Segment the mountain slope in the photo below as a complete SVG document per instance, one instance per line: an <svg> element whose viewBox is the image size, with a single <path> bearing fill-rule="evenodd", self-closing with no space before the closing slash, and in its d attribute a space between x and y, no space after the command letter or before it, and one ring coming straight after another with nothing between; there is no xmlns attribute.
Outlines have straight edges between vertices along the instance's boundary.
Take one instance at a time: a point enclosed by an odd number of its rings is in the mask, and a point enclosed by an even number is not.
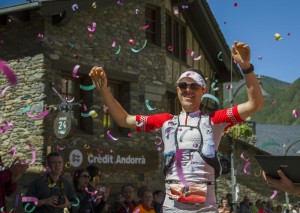
<svg viewBox="0 0 300 213"><path fill-rule="evenodd" d="M265 107L260 111L251 117L251 120L255 121L262 124L278 124L293 125L300 124L300 118L295 118L292 113L293 109L298 109L300 113L300 78L291 84L266 76L262 76L263 79L261 81L263 89L270 95L265 98ZM234 103L241 103L247 100L246 89L244 85L236 95L234 99ZM226 90L226 85L224 85L224 107L229 107L229 90ZM234 81L233 88L239 83Z"/></svg>

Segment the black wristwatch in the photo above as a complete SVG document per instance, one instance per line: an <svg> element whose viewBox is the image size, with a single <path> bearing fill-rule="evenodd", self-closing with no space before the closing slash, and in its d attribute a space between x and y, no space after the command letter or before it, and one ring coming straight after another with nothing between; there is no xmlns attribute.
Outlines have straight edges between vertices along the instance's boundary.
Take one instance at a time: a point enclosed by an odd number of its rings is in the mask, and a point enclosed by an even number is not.
<svg viewBox="0 0 300 213"><path fill-rule="evenodd" d="M253 64L250 64L250 67L247 69L242 69L242 73L245 75L246 74L252 73L254 71L254 67Z"/></svg>

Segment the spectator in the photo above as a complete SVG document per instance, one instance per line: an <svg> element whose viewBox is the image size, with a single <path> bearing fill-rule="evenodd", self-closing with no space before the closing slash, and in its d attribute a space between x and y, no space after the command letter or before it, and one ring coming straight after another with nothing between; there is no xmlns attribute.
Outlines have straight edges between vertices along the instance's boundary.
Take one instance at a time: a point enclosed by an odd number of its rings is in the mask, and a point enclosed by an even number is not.
<svg viewBox="0 0 300 213"><path fill-rule="evenodd" d="M240 213L251 213L251 209L249 204L250 200L249 200L248 196L244 196L244 198L242 202L240 204Z"/></svg>
<svg viewBox="0 0 300 213"><path fill-rule="evenodd" d="M257 199L255 203L255 205L253 205L252 209L252 213L257 213L259 210L261 206L261 199Z"/></svg>
<svg viewBox="0 0 300 213"><path fill-rule="evenodd" d="M135 213L155 213L155 211L152 205L153 199L153 195L151 191L149 190L145 190L142 195L141 203L138 205L136 207L133 211Z"/></svg>
<svg viewBox="0 0 300 213"><path fill-rule="evenodd" d="M264 201L262 201L261 204L260 208L258 212L259 213L267 213L266 208L267 203Z"/></svg>
<svg viewBox="0 0 300 213"><path fill-rule="evenodd" d="M85 213L89 212L94 213L100 213L104 212L104 208L106 203L107 197L103 195L103 198L97 199L99 197L97 196L101 196L97 191L93 191L88 187L91 177L87 170L79 169L81 170L76 170L75 174L74 172L73 182L76 193L80 201L79 213Z"/></svg>
<svg viewBox="0 0 300 213"><path fill-rule="evenodd" d="M267 213L272 213L273 211L273 205L272 201L268 200L270 201L267 201L266 209Z"/></svg>
<svg viewBox="0 0 300 213"><path fill-rule="evenodd" d="M17 181L27 169L28 168L28 164L23 164L16 160L12 163L10 167L6 168L5 168L1 158L0 156L0 206L4 212L6 208L5 196L9 196L13 193L14 193L17 187Z"/></svg>
<svg viewBox="0 0 300 213"><path fill-rule="evenodd" d="M114 212L119 213L132 213L134 209L137 205L137 203L134 199L135 195L135 189L133 185L129 184L126 184L122 186L121 193L118 197L115 204L116 211Z"/></svg>
<svg viewBox="0 0 300 213"><path fill-rule="evenodd" d="M26 212L33 209L33 213L64 213L64 208L68 208L71 213L77 212L80 203L71 182L61 175L63 170L63 160L60 154L56 152L53 152L47 155L47 164L50 169L50 172L44 175L39 177L33 181L30 185L28 190L26 194L27 197L34 197L38 199L38 203L34 208L33 203L24 203Z"/></svg>
<svg viewBox="0 0 300 213"><path fill-rule="evenodd" d="M220 204L221 204L219 208L218 207L218 211L219 213L232 212L232 211L229 205L228 200L227 198L222 198Z"/></svg>
<svg viewBox="0 0 300 213"><path fill-rule="evenodd" d="M277 205L275 209L275 213L282 213L283 209L281 205Z"/></svg>
<svg viewBox="0 0 300 213"><path fill-rule="evenodd" d="M162 212L162 207L165 195L164 191L162 190L156 190L155 192L154 190L153 197L153 206L156 213L158 213Z"/></svg>

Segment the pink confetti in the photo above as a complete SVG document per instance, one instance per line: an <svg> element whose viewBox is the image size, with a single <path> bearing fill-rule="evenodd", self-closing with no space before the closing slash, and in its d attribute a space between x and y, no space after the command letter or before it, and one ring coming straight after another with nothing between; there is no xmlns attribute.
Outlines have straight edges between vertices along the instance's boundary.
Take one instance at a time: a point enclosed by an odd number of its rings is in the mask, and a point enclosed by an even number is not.
<svg viewBox="0 0 300 213"><path fill-rule="evenodd" d="M142 26L142 29L148 29L149 27L149 25L146 25Z"/></svg>
<svg viewBox="0 0 300 213"><path fill-rule="evenodd" d="M247 168L250 166L251 162L249 161L247 161L246 164L245 164L243 169L244 173L247 173L245 174L250 175L251 174L249 170L248 172Z"/></svg>
<svg viewBox="0 0 300 213"><path fill-rule="evenodd" d="M113 48L116 47L117 42L114 40L111 45Z"/></svg>
<svg viewBox="0 0 300 213"><path fill-rule="evenodd" d="M157 151L161 151L162 149L163 148L159 147L158 146Z"/></svg>
<svg viewBox="0 0 300 213"><path fill-rule="evenodd" d="M35 197L29 197L25 196L24 198L22 195L22 200L23 204L25 202L33 202L37 207L38 203L38 199Z"/></svg>
<svg viewBox="0 0 300 213"><path fill-rule="evenodd" d="M32 113L27 112L27 116L30 118L42 119L43 118L49 114L49 112L50 111L46 110L42 112L38 115L35 115L37 116L30 114Z"/></svg>
<svg viewBox="0 0 300 213"><path fill-rule="evenodd" d="M177 149L176 154L175 163L176 161L176 168L178 175L179 178L182 185L183 183L184 187L188 187L189 185L185 178L183 173L182 170L182 165L181 163L183 155L183 149Z"/></svg>
<svg viewBox="0 0 300 213"><path fill-rule="evenodd" d="M233 87L231 86L233 85L229 84L227 86L226 84L226 89L229 90Z"/></svg>
<svg viewBox="0 0 300 213"><path fill-rule="evenodd" d="M12 147L9 153L12 157L13 156L15 155L17 151L16 147Z"/></svg>
<svg viewBox="0 0 300 213"><path fill-rule="evenodd" d="M130 39L129 42L131 45L135 44L135 41L132 39Z"/></svg>
<svg viewBox="0 0 300 213"><path fill-rule="evenodd" d="M7 86L1 91L0 96L0 98L4 97L6 93L6 92L10 87L11 86Z"/></svg>
<svg viewBox="0 0 300 213"><path fill-rule="evenodd" d="M40 33L38 33L37 37L40 38L44 38L44 35Z"/></svg>
<svg viewBox="0 0 300 213"><path fill-rule="evenodd" d="M6 75L6 76L8 79L10 83L10 84L15 85L18 83L17 77L16 76L12 70L5 61L4 61L0 59L0 72L1 72Z"/></svg>
<svg viewBox="0 0 300 213"><path fill-rule="evenodd" d="M198 61L201 60L202 56L200 54L198 57L194 58L194 61Z"/></svg>
<svg viewBox="0 0 300 213"><path fill-rule="evenodd" d="M242 152L240 156L241 158L242 159L246 161L250 160L248 159L250 158L246 159L244 156L244 151L243 154Z"/></svg>
<svg viewBox="0 0 300 213"><path fill-rule="evenodd" d="M75 65L74 69L73 67L72 76L75 78L79 78L79 76L77 74L78 70L80 67L80 65Z"/></svg>
<svg viewBox="0 0 300 213"><path fill-rule="evenodd" d="M168 51L172 52L173 50L173 46L169 45L171 46L168 46Z"/></svg>
<svg viewBox="0 0 300 213"><path fill-rule="evenodd" d="M134 135L132 133L128 133L128 137L132 137Z"/></svg>
<svg viewBox="0 0 300 213"><path fill-rule="evenodd" d="M262 56L258 56L258 60L262 60Z"/></svg>
<svg viewBox="0 0 300 213"><path fill-rule="evenodd" d="M10 130L13 129L14 125L14 124L9 122L5 120L3 120L2 123L4 125L0 125L0 134L5 133L5 132Z"/></svg>
<svg viewBox="0 0 300 213"><path fill-rule="evenodd" d="M85 190L87 193L93 196L93 195L97 194L97 191L89 191L87 187L86 186Z"/></svg>
<svg viewBox="0 0 300 213"><path fill-rule="evenodd" d="M113 137L110 132L111 131L107 131L107 136L112 140L117 141L119 139L114 137Z"/></svg>
<svg viewBox="0 0 300 213"><path fill-rule="evenodd" d="M96 22L93 22L92 24L92 28L91 26L87 26L88 31L92 33L96 30Z"/></svg>
<svg viewBox="0 0 300 213"><path fill-rule="evenodd" d="M292 112L295 118L299 117L298 116L298 110L296 109L295 108Z"/></svg>
<svg viewBox="0 0 300 213"><path fill-rule="evenodd" d="M61 146L57 145L56 147L57 151L61 151L65 149L65 146Z"/></svg>
<svg viewBox="0 0 300 213"><path fill-rule="evenodd" d="M271 200L275 198L275 196L279 195L278 194L278 190L277 192L275 189L273 193L270 197Z"/></svg>
<svg viewBox="0 0 300 213"><path fill-rule="evenodd" d="M237 7L238 5L237 1L236 3L235 1L234 6Z"/></svg>
<svg viewBox="0 0 300 213"><path fill-rule="evenodd" d="M36 151L34 147L30 142L29 144L28 144L31 150L32 156L31 163L30 161L29 165L33 165L35 163L36 159Z"/></svg>

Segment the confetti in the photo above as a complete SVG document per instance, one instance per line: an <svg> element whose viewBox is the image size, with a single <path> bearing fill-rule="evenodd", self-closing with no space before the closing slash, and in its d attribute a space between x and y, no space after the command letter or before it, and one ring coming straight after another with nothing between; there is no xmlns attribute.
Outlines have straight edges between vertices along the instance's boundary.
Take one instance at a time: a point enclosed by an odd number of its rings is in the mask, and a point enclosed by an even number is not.
<svg viewBox="0 0 300 213"><path fill-rule="evenodd" d="M79 6L78 8L78 4L73 4L72 7L73 12L74 11L78 10Z"/></svg>
<svg viewBox="0 0 300 213"><path fill-rule="evenodd" d="M79 76L77 74L78 70L80 67L80 65L75 65L74 69L73 67L72 76L75 78L79 78Z"/></svg>
<svg viewBox="0 0 300 213"><path fill-rule="evenodd" d="M155 141L155 144L159 146L162 144L162 138L158 136L156 136L156 139L158 139L158 141Z"/></svg>
<svg viewBox="0 0 300 213"><path fill-rule="evenodd" d="M6 93L6 92L10 87L11 86L7 86L1 91L0 96L0 98L4 97Z"/></svg>
<svg viewBox="0 0 300 213"><path fill-rule="evenodd" d="M233 87L231 86L233 85L229 84L227 86L226 84L226 89L229 90Z"/></svg>
<svg viewBox="0 0 300 213"><path fill-rule="evenodd" d="M44 35L40 33L38 33L37 37L40 38L44 38Z"/></svg>
<svg viewBox="0 0 300 213"><path fill-rule="evenodd" d="M130 39L129 42L129 44L133 45L134 43L135 45L135 41L132 39Z"/></svg>
<svg viewBox="0 0 300 213"><path fill-rule="evenodd" d="M201 97L201 100L202 102L204 98L208 98L214 100L218 105L219 103L219 99L217 97L210 94L205 94Z"/></svg>
<svg viewBox="0 0 300 213"><path fill-rule="evenodd" d="M108 137L112 140L117 141L119 139L117 138L113 137L110 132L111 131L107 131L106 133Z"/></svg>
<svg viewBox="0 0 300 213"><path fill-rule="evenodd" d="M276 41L282 40L283 39L279 33L275 33L274 38Z"/></svg>
<svg viewBox="0 0 300 213"><path fill-rule="evenodd" d="M137 49L131 48L131 51L137 53L141 51L143 49L144 49L147 44L147 39L146 39L143 46L139 49Z"/></svg>
<svg viewBox="0 0 300 213"><path fill-rule="evenodd" d="M199 56L194 58L194 61L197 61L201 60L202 56L203 55L199 55Z"/></svg>
<svg viewBox="0 0 300 213"><path fill-rule="evenodd" d="M144 123L145 122L140 122L139 124L136 120L136 126L141 127Z"/></svg>
<svg viewBox="0 0 300 213"><path fill-rule="evenodd" d="M95 10L97 6L95 1L94 3L93 1L92 6Z"/></svg>
<svg viewBox="0 0 300 213"><path fill-rule="evenodd" d="M121 45L119 45L118 49L115 53L117 56L121 51Z"/></svg>
<svg viewBox="0 0 300 213"><path fill-rule="evenodd" d="M217 56L218 58L218 60L223 61L222 56L221 58L222 52L223 51L220 51Z"/></svg>
<svg viewBox="0 0 300 213"><path fill-rule="evenodd" d="M242 159L246 161L250 160L248 159L250 158L246 159L244 156L244 151L243 154L242 152L240 156L241 158Z"/></svg>
<svg viewBox="0 0 300 213"><path fill-rule="evenodd" d="M258 56L258 58L257 56L258 60L262 60L262 56Z"/></svg>
<svg viewBox="0 0 300 213"><path fill-rule="evenodd" d="M298 110L296 109L295 108L292 112L293 115L296 119L298 116Z"/></svg>
<svg viewBox="0 0 300 213"><path fill-rule="evenodd" d="M150 103L148 99L146 100L145 101L146 106L149 111L151 111L157 109L152 107L151 108Z"/></svg>
<svg viewBox="0 0 300 213"><path fill-rule="evenodd" d="M10 83L10 84L15 85L19 82L18 81L16 76L13 71L6 62L0 59L0 72L1 72L6 75L6 76L8 79Z"/></svg>
<svg viewBox="0 0 300 213"><path fill-rule="evenodd" d="M236 1L234 4L234 7L237 7L238 5L238 3Z"/></svg>
<svg viewBox="0 0 300 213"><path fill-rule="evenodd" d="M91 110L89 113L92 118L94 118L98 117L98 115L96 111L95 110Z"/></svg>
<svg viewBox="0 0 300 213"><path fill-rule="evenodd" d="M92 33L95 32L96 28L96 22L94 22L93 21L92 26L87 26L88 31Z"/></svg>
<svg viewBox="0 0 300 213"><path fill-rule="evenodd" d="M139 9L135 9L135 14L139 14L140 10Z"/></svg>
<svg viewBox="0 0 300 213"><path fill-rule="evenodd" d="M80 84L80 89L87 91L89 91L95 89L96 87L94 84L87 86Z"/></svg>
<svg viewBox="0 0 300 213"><path fill-rule="evenodd" d="M274 190L273 194L270 196L270 198L271 200L275 198L276 195L277 197L278 191Z"/></svg>
<svg viewBox="0 0 300 213"><path fill-rule="evenodd" d="M172 52L173 50L173 46L169 45L171 46L168 46L168 51Z"/></svg>
<svg viewBox="0 0 300 213"><path fill-rule="evenodd" d="M250 175L251 173L246 169L250 166L251 162L249 161L248 160L244 166L243 170L245 174Z"/></svg>
<svg viewBox="0 0 300 213"><path fill-rule="evenodd" d="M37 115L34 115L28 112L26 113L29 118L42 119L50 113L48 112L50 111L46 110Z"/></svg>
<svg viewBox="0 0 300 213"><path fill-rule="evenodd" d="M175 163L176 161L176 167L177 173L181 183L182 185L183 183L184 187L189 187L189 185L185 178L183 173L182 170L182 166L181 161L182 163L183 151L185 150L181 149L177 149L176 154Z"/></svg>
<svg viewBox="0 0 300 213"><path fill-rule="evenodd" d="M218 80L215 80L213 83L212 81L211 88L213 91L218 91L219 89L219 87L216 87L216 82L217 84Z"/></svg>

